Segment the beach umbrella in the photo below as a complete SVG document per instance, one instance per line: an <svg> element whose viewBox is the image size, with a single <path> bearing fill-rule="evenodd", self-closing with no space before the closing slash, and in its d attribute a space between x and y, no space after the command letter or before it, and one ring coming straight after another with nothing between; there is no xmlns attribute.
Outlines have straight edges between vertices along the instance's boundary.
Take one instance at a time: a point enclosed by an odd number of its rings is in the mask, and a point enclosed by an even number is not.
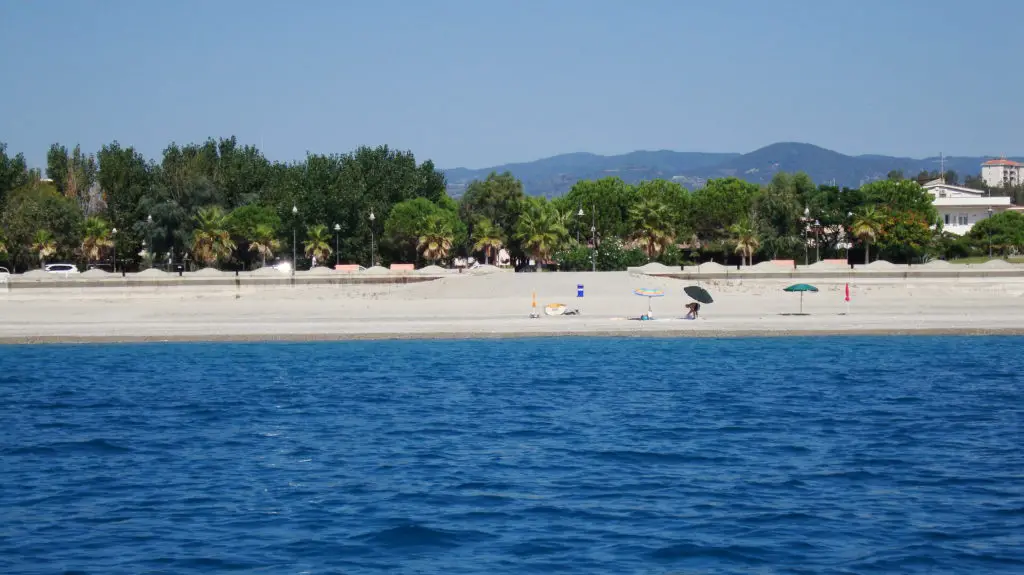
<svg viewBox="0 0 1024 575"><path fill-rule="evenodd" d="M651 298L664 296L663 290L652 288L639 288L634 290L634 294L639 296L648 297L648 317L652 317L651 302Z"/></svg>
<svg viewBox="0 0 1024 575"><path fill-rule="evenodd" d="M818 292L818 288L814 286L807 284L795 284L788 287L784 288L784 291L789 292L795 292L800 293L800 312L802 315L802 300L804 292Z"/></svg>
<svg viewBox="0 0 1024 575"><path fill-rule="evenodd" d="M709 304L713 303L713 298L707 290L699 286L693 285L695 286L688 286L684 288L684 293L699 303L704 304Z"/></svg>

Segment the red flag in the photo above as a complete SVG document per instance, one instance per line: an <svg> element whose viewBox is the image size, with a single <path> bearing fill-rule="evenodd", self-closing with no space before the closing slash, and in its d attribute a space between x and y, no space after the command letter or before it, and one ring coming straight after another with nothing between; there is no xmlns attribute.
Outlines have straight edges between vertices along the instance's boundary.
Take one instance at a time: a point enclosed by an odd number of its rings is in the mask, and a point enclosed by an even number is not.
<svg viewBox="0 0 1024 575"><path fill-rule="evenodd" d="M845 301L848 302L850 301L850 290L849 285L850 284L846 283L845 290Z"/></svg>

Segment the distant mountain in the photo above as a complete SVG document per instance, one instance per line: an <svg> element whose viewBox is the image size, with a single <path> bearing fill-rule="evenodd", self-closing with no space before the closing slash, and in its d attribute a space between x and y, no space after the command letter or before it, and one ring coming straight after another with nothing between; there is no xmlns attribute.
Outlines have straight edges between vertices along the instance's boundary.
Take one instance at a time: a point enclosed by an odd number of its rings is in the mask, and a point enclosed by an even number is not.
<svg viewBox="0 0 1024 575"><path fill-rule="evenodd" d="M484 179L492 172L502 173L508 171L521 180L529 195L553 197L564 194L579 180L596 179L611 176L617 176L630 183L654 179L669 179L682 176L685 172L713 167L740 155L732 153L677 152L664 150L660 151L638 151L616 156L604 156L588 153L569 153L524 163L508 164L480 169L455 168L445 171L449 192L454 196L460 196L470 182L476 179Z"/></svg>
<svg viewBox="0 0 1024 575"><path fill-rule="evenodd" d="M508 171L520 179L529 195L554 197L566 193L577 180L617 176L630 183L657 178L672 179L691 189L702 186L708 179L733 176L755 183L768 183L776 172L806 172L815 182L854 187L883 178L892 170L902 170L907 177L912 177L923 171L938 171L943 163L947 171L956 171L962 181L964 175L978 175L982 163L991 157L944 157L941 162L939 156L920 159L873 155L850 156L809 144L788 142L772 144L746 154L657 151L639 151L617 156L603 156L586 153L565 154L535 161L474 170L458 168L445 171L451 195L459 197L472 180L486 178L489 173Z"/></svg>

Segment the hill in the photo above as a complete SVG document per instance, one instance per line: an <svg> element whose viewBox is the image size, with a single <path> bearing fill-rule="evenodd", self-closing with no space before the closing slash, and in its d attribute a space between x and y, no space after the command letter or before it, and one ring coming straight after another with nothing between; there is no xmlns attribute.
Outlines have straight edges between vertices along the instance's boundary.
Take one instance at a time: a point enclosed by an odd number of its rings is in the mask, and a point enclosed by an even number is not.
<svg viewBox="0 0 1024 575"><path fill-rule="evenodd" d="M891 170L902 170L909 178L923 171L938 171L941 165L939 156L920 159L875 155L850 156L806 143L785 142L770 145L746 154L660 151L639 151L621 155L607 156L585 153L564 154L531 162L504 165L474 170L459 168L445 171L451 195L459 196L471 180L485 178L492 171L500 172L508 171L523 181L526 192L531 195L554 197L566 193L577 180L617 176L630 183L657 178L672 179L692 189L703 185L708 179L733 176L755 183L768 183L776 172L806 172L816 183L834 182L841 186L855 187L885 177ZM979 174L981 164L990 157L944 157L945 170L955 170L960 177Z"/></svg>
<svg viewBox="0 0 1024 575"><path fill-rule="evenodd" d="M568 191L575 182L582 179L597 179L610 176L617 176L628 182L636 182L653 179L685 178L684 173L718 165L740 155L729 153L678 152L663 150L659 151L637 151L622 155L606 156L588 153L570 153L537 160L532 162L508 164L480 169L455 168L445 171L449 192L454 196L460 196L468 184L475 179L485 179L489 173L509 171L522 181L528 194L551 197L561 195Z"/></svg>

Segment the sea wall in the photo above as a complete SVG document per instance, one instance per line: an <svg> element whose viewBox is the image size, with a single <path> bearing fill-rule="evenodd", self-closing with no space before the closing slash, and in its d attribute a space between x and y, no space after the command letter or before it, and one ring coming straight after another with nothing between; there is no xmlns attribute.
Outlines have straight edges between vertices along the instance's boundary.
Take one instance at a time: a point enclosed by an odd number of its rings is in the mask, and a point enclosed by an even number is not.
<svg viewBox="0 0 1024 575"><path fill-rule="evenodd" d="M433 281L444 276L414 273L365 274L334 272L327 274L304 274L300 272L293 275L282 274L272 275L265 274L217 272L216 274L199 272L176 274L143 274L67 274L29 274L0 277L0 292L15 292L45 290L130 290L147 291L167 289L194 288L276 288L294 286L312 286L385 285L406 284Z"/></svg>

